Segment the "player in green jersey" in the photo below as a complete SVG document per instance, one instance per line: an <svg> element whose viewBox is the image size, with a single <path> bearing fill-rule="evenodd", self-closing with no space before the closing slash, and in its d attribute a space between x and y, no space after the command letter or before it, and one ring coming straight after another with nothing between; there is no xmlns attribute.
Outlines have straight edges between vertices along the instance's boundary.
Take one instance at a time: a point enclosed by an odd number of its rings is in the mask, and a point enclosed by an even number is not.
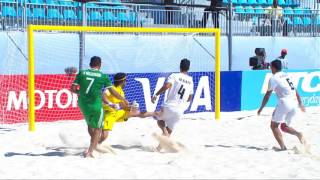
<svg viewBox="0 0 320 180"><path fill-rule="evenodd" d="M90 61L90 69L85 70L81 70L77 75L75 80L71 87L72 92L79 94L78 99L78 104L83 115L84 115L86 122L88 126L88 131L91 137L90 148L85 152L84 157L93 157L92 153L94 149L96 149L98 142L100 138L104 121L104 112L102 108L102 89L107 88L111 94L125 102L126 105L128 102L112 88L112 84L108 76L100 71L101 65L101 57L93 56Z"/></svg>

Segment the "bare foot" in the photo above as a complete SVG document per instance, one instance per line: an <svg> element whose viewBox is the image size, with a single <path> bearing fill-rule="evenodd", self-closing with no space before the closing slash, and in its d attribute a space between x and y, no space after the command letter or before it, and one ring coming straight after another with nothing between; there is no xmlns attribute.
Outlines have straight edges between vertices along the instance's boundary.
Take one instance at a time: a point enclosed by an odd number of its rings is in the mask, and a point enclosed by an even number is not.
<svg viewBox="0 0 320 180"><path fill-rule="evenodd" d="M85 159L86 158L94 158L93 154L91 153L93 152L88 152L87 149L83 154Z"/></svg>
<svg viewBox="0 0 320 180"><path fill-rule="evenodd" d="M277 152L282 151L286 151L288 149L285 147L282 148L274 147L272 149Z"/></svg>
<svg viewBox="0 0 320 180"><path fill-rule="evenodd" d="M307 144L307 143L302 133L299 133L297 136L299 140L301 143L301 144L305 144L303 145Z"/></svg>

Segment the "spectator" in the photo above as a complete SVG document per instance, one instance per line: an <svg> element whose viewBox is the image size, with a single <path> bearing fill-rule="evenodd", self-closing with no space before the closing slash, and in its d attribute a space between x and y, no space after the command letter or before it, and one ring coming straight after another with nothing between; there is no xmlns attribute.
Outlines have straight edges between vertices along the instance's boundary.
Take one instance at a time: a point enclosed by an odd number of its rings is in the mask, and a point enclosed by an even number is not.
<svg viewBox="0 0 320 180"><path fill-rule="evenodd" d="M287 49L282 49L281 52L281 54L278 58L278 60L280 60L282 65L282 69L288 69L288 62L286 58L285 58L287 54Z"/></svg>
<svg viewBox="0 0 320 180"><path fill-rule="evenodd" d="M271 35L274 35L274 32L276 32L276 28L278 23L282 20L282 15L283 15L282 11L283 9L279 6L278 5L278 0L273 0L273 5L267 8L266 13L270 15L269 16L271 23Z"/></svg>
<svg viewBox="0 0 320 180"><path fill-rule="evenodd" d="M201 27L206 27L208 18L209 17L209 13L212 13L212 18L213 24L215 28L219 28L219 8L223 7L222 6L222 0L211 0L210 5L210 6L204 9L204 12L201 24Z"/></svg>

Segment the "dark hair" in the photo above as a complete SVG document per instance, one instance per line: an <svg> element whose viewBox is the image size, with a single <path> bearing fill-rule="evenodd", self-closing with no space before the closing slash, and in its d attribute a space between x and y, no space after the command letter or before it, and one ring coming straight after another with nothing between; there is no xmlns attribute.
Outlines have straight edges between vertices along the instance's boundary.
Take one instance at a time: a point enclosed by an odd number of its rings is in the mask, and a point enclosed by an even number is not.
<svg viewBox="0 0 320 180"><path fill-rule="evenodd" d="M121 84L122 82L126 80L126 74L121 72L114 75L114 85L117 86Z"/></svg>
<svg viewBox="0 0 320 180"><path fill-rule="evenodd" d="M185 58L181 60L180 65L180 70L183 71L188 71L190 67L190 61L187 59Z"/></svg>
<svg viewBox="0 0 320 180"><path fill-rule="evenodd" d="M92 56L94 57L91 57L90 63L90 67L97 67L101 66L101 58L97 56Z"/></svg>
<svg viewBox="0 0 320 180"><path fill-rule="evenodd" d="M282 69L282 64L280 60L275 60L271 62L271 67L272 67L278 71L281 71Z"/></svg>

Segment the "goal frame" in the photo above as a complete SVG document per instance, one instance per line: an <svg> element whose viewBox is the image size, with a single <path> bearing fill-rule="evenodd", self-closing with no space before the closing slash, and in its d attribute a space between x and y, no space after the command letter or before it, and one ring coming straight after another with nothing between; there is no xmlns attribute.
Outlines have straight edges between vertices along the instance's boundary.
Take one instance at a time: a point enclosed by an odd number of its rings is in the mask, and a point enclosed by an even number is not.
<svg viewBox="0 0 320 180"><path fill-rule="evenodd" d="M215 71L215 119L218 120L220 119L220 95L221 97L220 88L221 81L220 68L220 29L216 28L154 28L132 27L104 27L82 26L61 26L39 25L28 25L27 29L28 47L28 102L29 100L28 107L29 131L35 131L35 70L34 47L34 31L52 31L75 32L112 32L135 33L210 33L214 34L215 46L215 55L216 53L215 62L215 67L213 67Z"/></svg>

